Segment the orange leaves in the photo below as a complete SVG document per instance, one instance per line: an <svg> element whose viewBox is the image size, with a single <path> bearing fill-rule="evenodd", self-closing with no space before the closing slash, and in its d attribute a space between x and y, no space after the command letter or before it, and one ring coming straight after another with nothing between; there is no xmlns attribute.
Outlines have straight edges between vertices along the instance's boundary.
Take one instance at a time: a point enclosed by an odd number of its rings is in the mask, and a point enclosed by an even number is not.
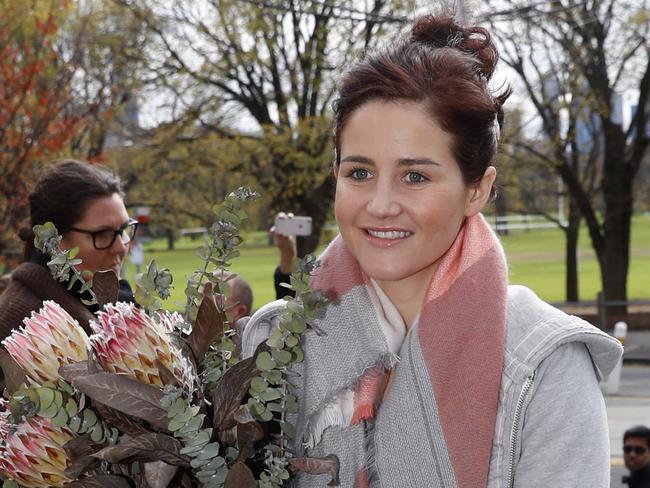
<svg viewBox="0 0 650 488"><path fill-rule="evenodd" d="M84 117L73 108L70 86L74 68L66 64L55 47L58 33L57 16L61 7L54 5L50 11L14 11L15 22L7 22L5 17L0 17L0 175L0 251L8 234L7 229L15 228L26 213L26 181L31 177L35 167L42 161L56 156L62 152L82 127Z"/></svg>

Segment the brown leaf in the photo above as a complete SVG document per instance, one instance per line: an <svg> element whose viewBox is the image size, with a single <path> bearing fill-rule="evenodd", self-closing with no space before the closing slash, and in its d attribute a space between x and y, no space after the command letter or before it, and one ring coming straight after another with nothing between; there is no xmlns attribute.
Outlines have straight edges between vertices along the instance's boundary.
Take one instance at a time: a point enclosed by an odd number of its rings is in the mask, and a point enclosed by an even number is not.
<svg viewBox="0 0 650 488"><path fill-rule="evenodd" d="M180 481L180 485L178 485L182 488L192 488L192 483L191 479L188 474L183 474L183 475Z"/></svg>
<svg viewBox="0 0 650 488"><path fill-rule="evenodd" d="M237 444L239 451L238 461L244 461L254 453L254 442L261 439L264 435L264 430L258 422L241 423L237 425Z"/></svg>
<svg viewBox="0 0 650 488"><path fill-rule="evenodd" d="M129 463L141 461L146 462L162 461L170 465L177 466L189 466L189 458L179 453L183 446L179 441L168 435L157 433L148 433L126 439L115 445L106 447L100 451L96 452L93 457L104 460L114 464Z"/></svg>
<svg viewBox="0 0 650 488"><path fill-rule="evenodd" d="M102 449L105 445L93 442L88 434L73 438L67 442L63 447L66 453L66 457L72 461L64 473L67 478L71 479L75 479L85 472L93 469L100 464L100 461L92 457L92 454Z"/></svg>
<svg viewBox="0 0 650 488"><path fill-rule="evenodd" d="M78 377L85 376L89 374L89 369L87 360L75 363L67 364L60 366L58 372L61 377L65 380L71 383Z"/></svg>
<svg viewBox="0 0 650 488"><path fill-rule="evenodd" d="M154 488L167 488L172 480L175 476L179 467L170 465L162 461L157 461L144 464L144 477L149 487Z"/></svg>
<svg viewBox="0 0 650 488"><path fill-rule="evenodd" d="M130 488L130 485L126 479L120 476L110 475L99 475L96 476L85 478L65 484L65 488Z"/></svg>
<svg viewBox="0 0 650 488"><path fill-rule="evenodd" d="M238 461L230 469L226 478L224 488L255 488L257 485L254 475L248 466L242 462Z"/></svg>
<svg viewBox="0 0 650 488"><path fill-rule="evenodd" d="M310 474L327 474L331 476L331 480L328 484L328 486L335 486L339 485L339 461L336 455L330 454L322 458L313 458L309 457L293 458L289 460L289 470L293 473L300 471Z"/></svg>
<svg viewBox="0 0 650 488"><path fill-rule="evenodd" d="M95 294L100 311L106 303L113 303L117 301L119 289L119 280L117 274L112 270L95 271L92 280L92 289Z"/></svg>
<svg viewBox="0 0 650 488"><path fill-rule="evenodd" d="M222 317L217 306L212 288L212 284L209 282L204 285L203 298L199 306L196 319L193 325L192 330L188 338L188 342L192 350L197 363L200 363L205 354L215 338L223 334L223 326Z"/></svg>
<svg viewBox="0 0 650 488"><path fill-rule="evenodd" d="M256 355L241 361L229 369L224 375L216 389L212 392L211 399L213 406L213 426L221 430L226 430L235 426L234 414L238 409L244 397L249 389L252 378L259 373L255 363Z"/></svg>
<svg viewBox="0 0 650 488"><path fill-rule="evenodd" d="M0 348L0 365L4 377L6 394L10 396L21 387L21 386L26 380L26 376L23 370L13 358L9 354L5 349Z"/></svg>
<svg viewBox="0 0 650 488"><path fill-rule="evenodd" d="M128 415L146 420L151 425L162 430L167 430L169 420L166 411L159 405L163 395L162 390L155 386L145 384L123 375L102 372L77 377L72 379L73 386L92 399Z"/></svg>
<svg viewBox="0 0 650 488"><path fill-rule="evenodd" d="M109 407L98 402L94 402L93 405L104 421L117 428L120 432L125 433L131 436L135 436L149 432L149 430L142 425L142 422L113 408Z"/></svg>

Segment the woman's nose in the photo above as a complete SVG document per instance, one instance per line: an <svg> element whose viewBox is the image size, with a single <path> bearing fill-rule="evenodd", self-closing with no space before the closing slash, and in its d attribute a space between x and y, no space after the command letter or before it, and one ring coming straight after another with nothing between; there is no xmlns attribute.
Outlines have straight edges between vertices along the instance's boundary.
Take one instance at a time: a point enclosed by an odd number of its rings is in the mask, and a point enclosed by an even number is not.
<svg viewBox="0 0 650 488"><path fill-rule="evenodd" d="M378 218L383 218L397 216L400 212L401 206L399 200L399 195L389 182L379 182L374 187L366 206L368 213Z"/></svg>
<svg viewBox="0 0 650 488"><path fill-rule="evenodd" d="M123 257L128 251L129 245L128 241L126 244L123 240L123 236L122 235L118 235L115 240L112 247L111 248L112 252L116 254L121 254Z"/></svg>

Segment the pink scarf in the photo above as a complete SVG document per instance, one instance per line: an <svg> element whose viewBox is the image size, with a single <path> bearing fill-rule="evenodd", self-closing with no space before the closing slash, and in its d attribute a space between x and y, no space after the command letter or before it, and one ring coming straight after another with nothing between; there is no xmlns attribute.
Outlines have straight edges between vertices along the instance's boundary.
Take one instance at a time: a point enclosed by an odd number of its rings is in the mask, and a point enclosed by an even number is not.
<svg viewBox="0 0 650 488"><path fill-rule="evenodd" d="M467 219L453 244L443 257L426 293L419 317L417 333L438 409L443 435L459 488L477 488L486 486L493 439L504 355L507 285L507 265L500 243L482 216L477 215ZM340 297L365 280L360 267L339 236L330 245L323 255L321 271L313 278L312 287L332 291ZM379 366L368 370L360 379L355 389L351 415L344 416L343 426L356 424L363 419L371 420L381 402L387 382L387 370ZM365 469L359 472L356 485L360 487L367 486Z"/></svg>

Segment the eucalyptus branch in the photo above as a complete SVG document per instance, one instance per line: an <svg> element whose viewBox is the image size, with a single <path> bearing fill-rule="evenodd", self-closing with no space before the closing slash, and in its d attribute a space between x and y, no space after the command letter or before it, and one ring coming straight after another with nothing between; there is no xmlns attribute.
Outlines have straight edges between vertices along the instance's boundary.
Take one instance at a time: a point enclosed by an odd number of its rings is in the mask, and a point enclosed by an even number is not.
<svg viewBox="0 0 650 488"><path fill-rule="evenodd" d="M280 487L289 476L287 469L289 453L287 451L286 440L295 437L295 428L286 418L286 413L298 413L298 400L289 390L289 377L292 365L303 361L304 357L301 341L303 334L309 329L319 310L328 303L321 291L309 289L309 279L320 263L313 255L306 255L297 265L290 279L290 286L296 293L296 298L287 298L287 310L280 315L278 327L272 332L266 344L271 350L262 352L257 356L256 366L262 373L252 379L249 393L251 397L247 404L252 414L261 420L267 422L273 419L275 413L279 413L280 434L276 443L272 442L265 447L266 453L265 461L268 468L260 475L260 487Z"/></svg>
<svg viewBox="0 0 650 488"><path fill-rule="evenodd" d="M168 268L158 268L154 259L149 263L146 272L135 275L136 288L135 297L137 302L144 307L150 313L160 310L162 306L161 300L166 300L170 295L170 291L172 288L173 276Z"/></svg>
<svg viewBox="0 0 650 488"><path fill-rule="evenodd" d="M75 257L80 249L76 247L66 250L61 250L59 246L63 237L59 235L57 229L53 223L48 221L43 225L34 225L33 230L35 235L34 246L43 253L51 257L47 264L54 278L61 283L65 282L69 282L67 289L71 290L75 282L79 281L81 284L80 293L88 292L91 297L91 301L80 298L85 305L92 305L97 303L97 299L95 294L92 289L92 279L85 280L82 275L74 266L81 264L82 260Z"/></svg>
<svg viewBox="0 0 650 488"><path fill-rule="evenodd" d="M201 296L201 289L205 278L218 285L218 293L224 295L226 290L225 283L221 278L225 274L233 259L239 255L238 247L243 241L239 233L239 227L243 221L247 219L247 215L244 209L245 204L252 200L256 199L259 195L251 189L242 187L228 195L222 204L214 207L215 223L210 227L205 245L196 251L203 262L202 269L191 276L188 282L185 292L187 298L184 315L187 322L192 323L196 316ZM209 272L211 266L215 268Z"/></svg>

